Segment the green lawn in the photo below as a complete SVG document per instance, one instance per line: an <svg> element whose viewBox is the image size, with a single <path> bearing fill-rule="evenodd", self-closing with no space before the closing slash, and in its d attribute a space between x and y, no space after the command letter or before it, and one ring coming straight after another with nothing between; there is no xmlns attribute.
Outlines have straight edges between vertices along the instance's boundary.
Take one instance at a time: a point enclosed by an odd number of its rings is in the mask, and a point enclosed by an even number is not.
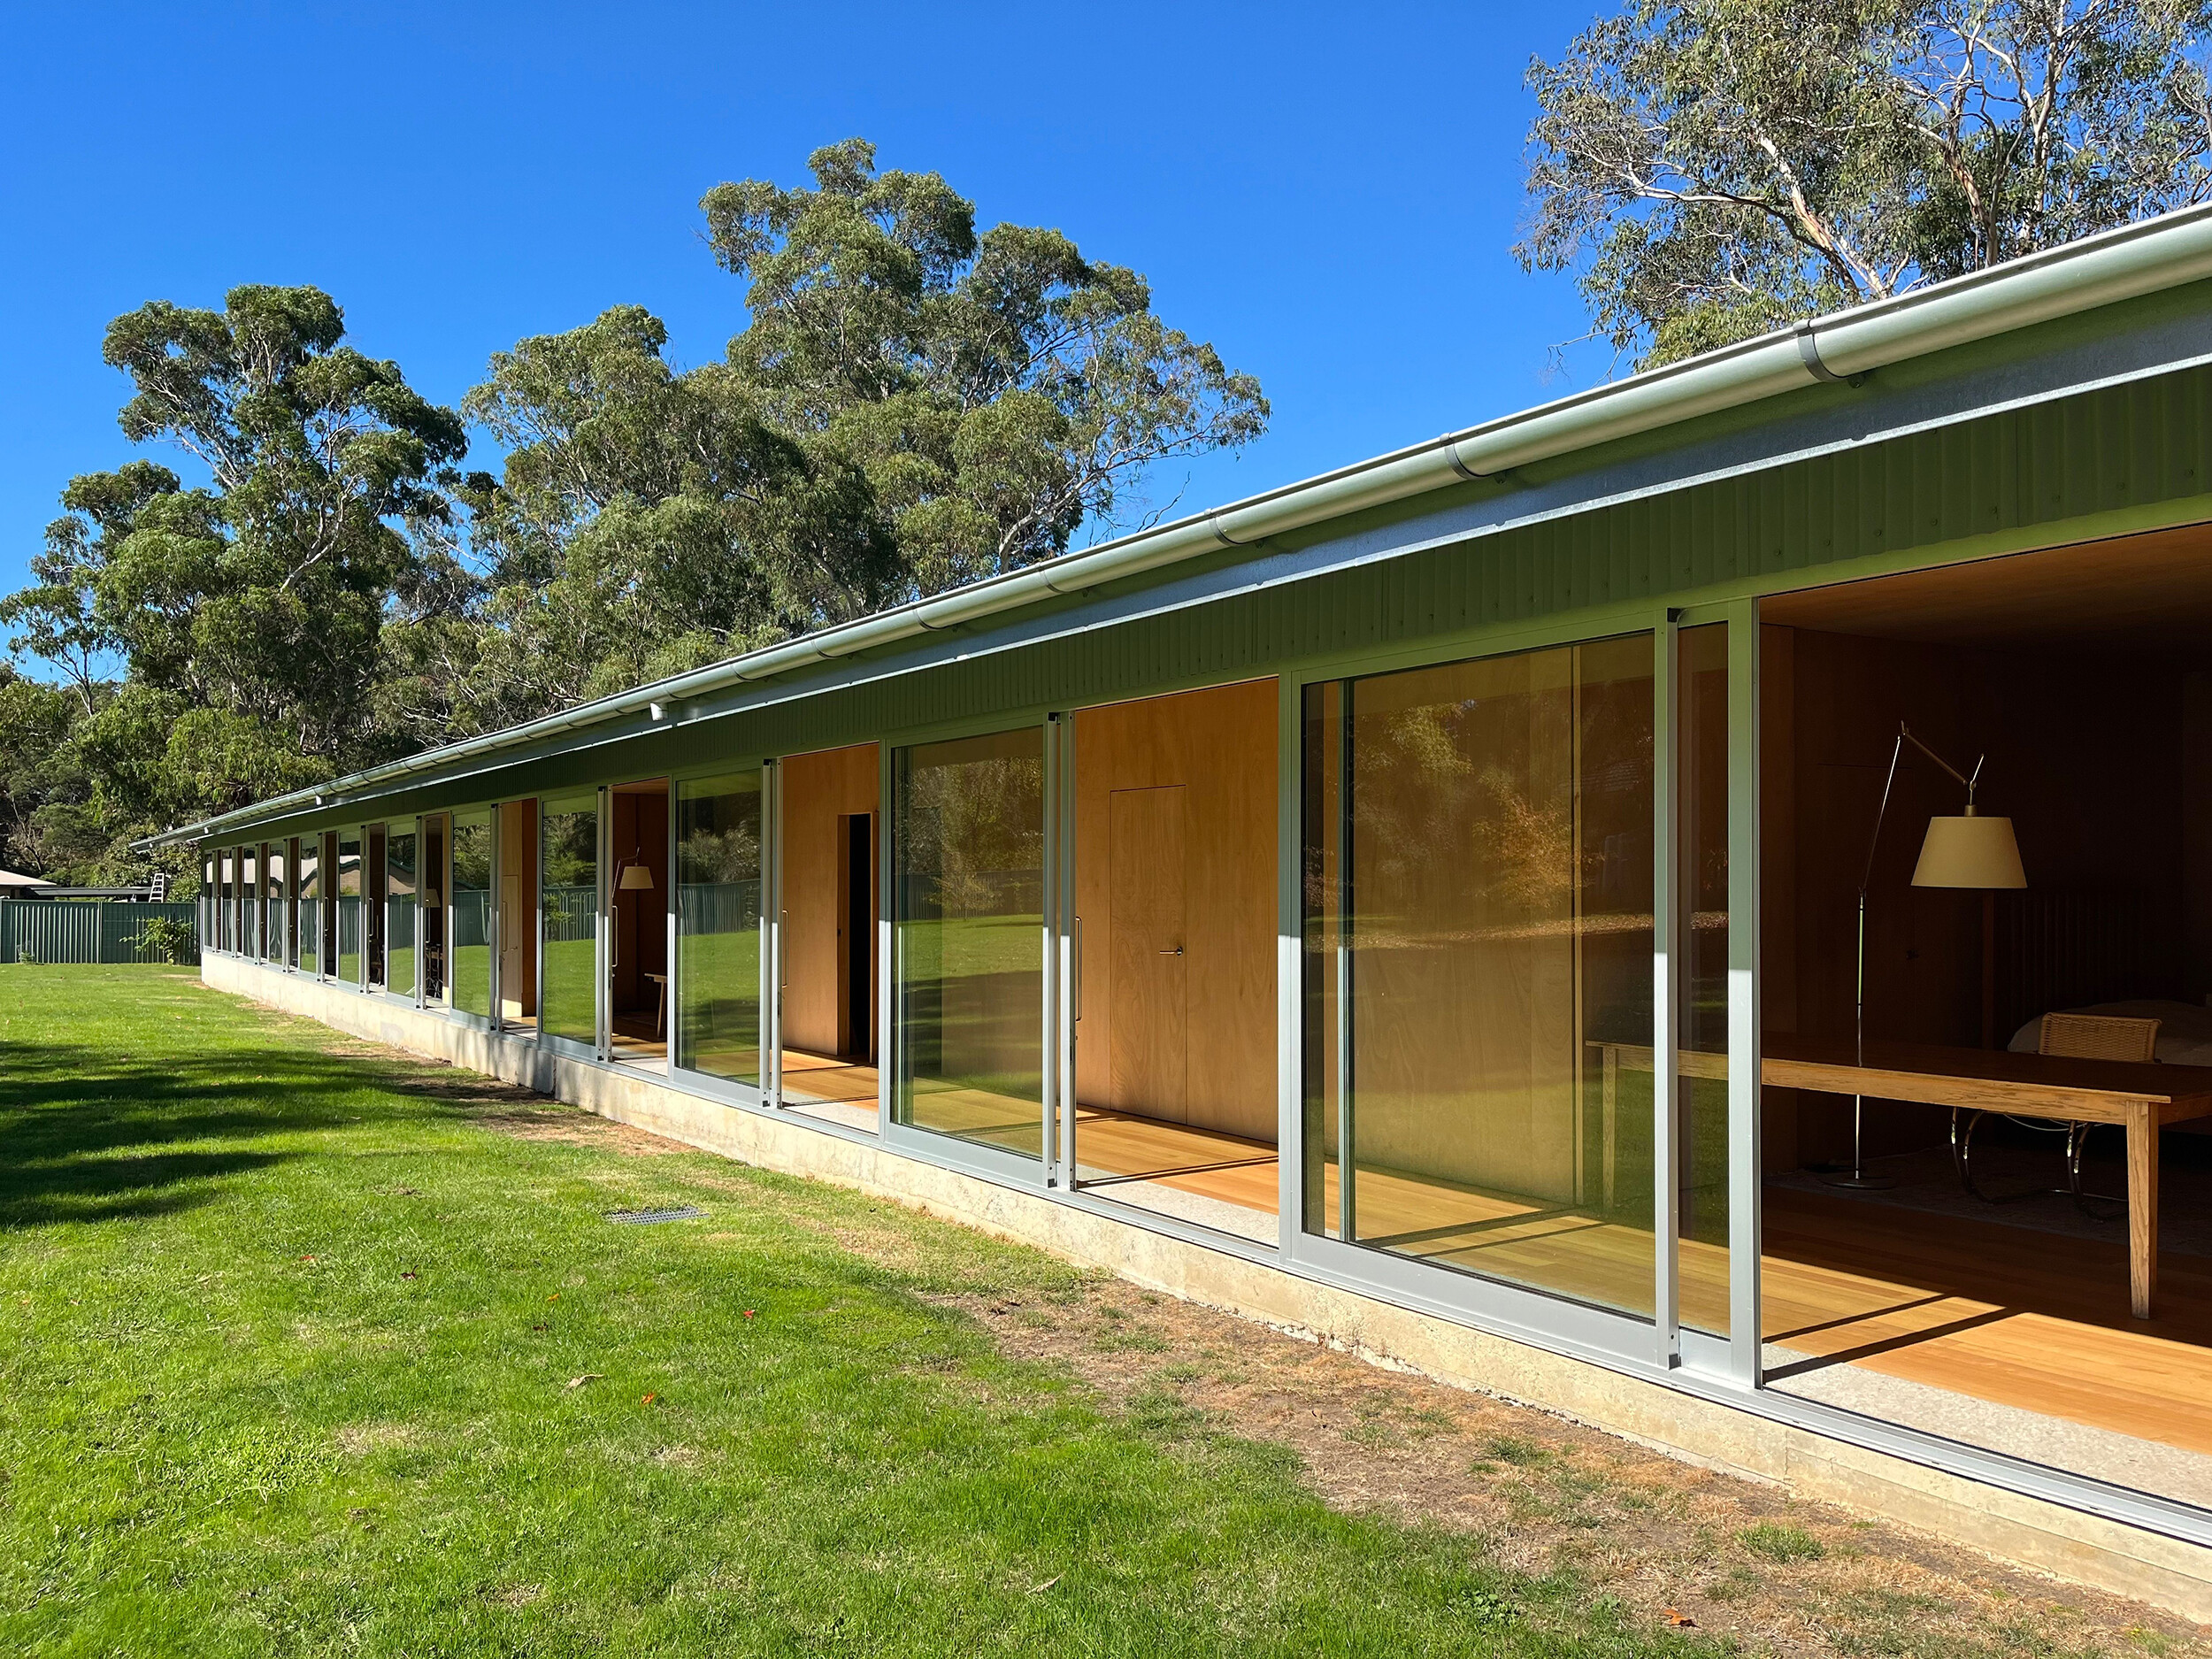
<svg viewBox="0 0 2212 1659"><path fill-rule="evenodd" d="M1489 1567L1479 1539L1334 1513L1309 1492L1294 1455L1000 1356L981 1326L927 1300L933 1291L1064 1294L1072 1273L1048 1258L856 1196L699 1155L628 1156L611 1134L526 1139L511 1127L528 1103L488 1101L468 1074L333 1049L334 1034L206 991L175 970L0 967L0 1651L12 1655L1474 1654L1638 1655L1711 1651L1697 1636L1643 1628L1567 1580L1518 1581ZM610 1225L609 1210L687 1203L707 1218L650 1227ZM526 1119L540 1132L579 1120L549 1105Z"/></svg>

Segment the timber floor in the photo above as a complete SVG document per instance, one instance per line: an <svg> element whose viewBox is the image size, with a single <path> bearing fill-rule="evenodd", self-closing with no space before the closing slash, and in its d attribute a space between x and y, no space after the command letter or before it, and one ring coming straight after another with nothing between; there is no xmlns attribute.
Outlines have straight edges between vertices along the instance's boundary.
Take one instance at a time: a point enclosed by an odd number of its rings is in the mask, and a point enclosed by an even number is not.
<svg viewBox="0 0 2212 1659"><path fill-rule="evenodd" d="M879 1071L875 1065L843 1058L786 1048L780 1054L783 1094L787 1102L795 1096L823 1102L849 1103L865 1101L872 1106L879 1094Z"/></svg>
<svg viewBox="0 0 2212 1659"><path fill-rule="evenodd" d="M624 1012L612 1016L611 1029L612 1058L619 1063L650 1067L664 1067L668 1047L652 1015Z"/></svg>
<svg viewBox="0 0 2212 1659"><path fill-rule="evenodd" d="M781 1052L782 1102L787 1110L873 1133L878 1128L879 1070L875 1065L842 1058L785 1048Z"/></svg>
<svg viewBox="0 0 2212 1659"><path fill-rule="evenodd" d="M1770 1380L1786 1390L1793 1379L1839 1364L2200 1454L2212 1454L2212 1259L2169 1250L2162 1254L2155 1317L2145 1323L2130 1317L2125 1243L2060 1237L2011 1226L1769 1187L1764 1211L1763 1325L1766 1341L1811 1357L1775 1370Z"/></svg>
<svg viewBox="0 0 2212 1659"><path fill-rule="evenodd" d="M1076 1158L1084 1187L1110 1189L1125 1184L1151 1183L1244 1208L1271 1217L1279 1213L1279 1159L1275 1145L1094 1106L1079 1106L1076 1116Z"/></svg>
<svg viewBox="0 0 2212 1659"><path fill-rule="evenodd" d="M2125 1242L2068 1238L2005 1225L1770 1186L1764 1196L1763 1319L1765 1341L1799 1356L1771 1372L1777 1387L1830 1368L1852 1367L1956 1395L2202 1455L2212 1455L2212 1258L2169 1250L2162 1255L2157 1317L2143 1323L2129 1316ZM1652 1298L1650 1232L1510 1196L1386 1171L1363 1172L1356 1223L1361 1241L1611 1307L1648 1313ZM1078 1156L1087 1186L1156 1184L1271 1216L1278 1190L1274 1148L1197 1129L1083 1107L1078 1115ZM1728 1259L1721 1245L1682 1241L1682 1318L1696 1329L1726 1330ZM1336 1170L1329 1166L1323 1187L1330 1215L1336 1209Z"/></svg>

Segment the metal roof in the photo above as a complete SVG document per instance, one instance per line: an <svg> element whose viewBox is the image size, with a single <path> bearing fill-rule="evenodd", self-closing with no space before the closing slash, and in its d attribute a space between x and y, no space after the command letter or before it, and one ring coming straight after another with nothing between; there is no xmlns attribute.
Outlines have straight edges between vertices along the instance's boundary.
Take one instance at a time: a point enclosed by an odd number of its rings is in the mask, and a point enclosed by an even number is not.
<svg viewBox="0 0 2212 1659"><path fill-rule="evenodd" d="M1498 481L1511 470L1947 349L2212 277L2212 204L2161 217L1652 370L1201 513L495 732L458 741L162 833L142 846L185 841L317 805L325 795L370 789L583 727L1049 603L1118 579L1252 546L1263 539L1472 481Z"/></svg>

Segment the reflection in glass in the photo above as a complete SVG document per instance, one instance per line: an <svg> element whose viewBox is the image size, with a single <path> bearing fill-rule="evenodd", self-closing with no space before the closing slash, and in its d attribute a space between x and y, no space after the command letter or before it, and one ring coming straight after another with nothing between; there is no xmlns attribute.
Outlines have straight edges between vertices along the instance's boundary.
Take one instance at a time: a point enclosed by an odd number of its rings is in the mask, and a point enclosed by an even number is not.
<svg viewBox="0 0 2212 1659"><path fill-rule="evenodd" d="M1678 789L1681 909L1678 922L1687 970L1679 991L1677 1133L1681 1317L1687 1325L1724 1336L1729 1332L1728 1093L1729 810L1727 762L1728 712L1727 625L1715 624L1682 630L1678 638L1678 683L1680 705Z"/></svg>
<svg viewBox="0 0 2212 1659"><path fill-rule="evenodd" d="M447 936L448 904L448 818L441 815L420 819L417 915L419 956L423 1001L444 1002L449 997Z"/></svg>
<svg viewBox="0 0 2212 1659"><path fill-rule="evenodd" d="M389 826L385 836L385 868L387 988L392 994L411 997L416 990L418 897L417 835L411 825Z"/></svg>
<svg viewBox="0 0 2212 1659"><path fill-rule="evenodd" d="M1305 1226L1307 1230L1649 1316L1656 1263L1652 1223L1653 641L1645 634L1307 687L1304 718Z"/></svg>
<svg viewBox="0 0 2212 1659"><path fill-rule="evenodd" d="M218 872L217 928L218 949L227 952L234 949L235 932L234 905L235 902L236 863L234 849L226 848L219 850L217 861Z"/></svg>
<svg viewBox="0 0 2212 1659"><path fill-rule="evenodd" d="M596 928L599 897L597 795L594 793L545 800L541 821L543 987L541 1012L543 1032L588 1045L596 1045Z"/></svg>
<svg viewBox="0 0 2212 1659"><path fill-rule="evenodd" d="M364 960L364 896L361 837L358 830L340 832L335 877L337 978L344 984L357 987L363 983Z"/></svg>
<svg viewBox="0 0 2212 1659"><path fill-rule="evenodd" d="M265 844L267 898L268 933L265 955L273 964L288 964L289 908L288 902L288 857L286 843Z"/></svg>
<svg viewBox="0 0 2212 1659"><path fill-rule="evenodd" d="M757 1087L760 1079L761 1007L762 772L757 768L678 785L678 1010L676 1065Z"/></svg>
<svg viewBox="0 0 2212 1659"><path fill-rule="evenodd" d="M1032 727L990 736L920 746L900 751L895 763L895 972L897 1044L895 1110L898 1121L1040 1158L1042 1155L1042 1048L1044 797L1041 731Z"/></svg>
<svg viewBox="0 0 2212 1659"><path fill-rule="evenodd" d="M322 914L321 837L318 835L300 838L297 887L299 943L299 966L303 972L319 976L329 971L322 957Z"/></svg>
<svg viewBox="0 0 2212 1659"><path fill-rule="evenodd" d="M362 866L364 881L363 902L365 973L369 988L383 988L386 977L387 904L386 826L373 824L365 829Z"/></svg>
<svg viewBox="0 0 2212 1659"><path fill-rule="evenodd" d="M450 938L452 1002L457 1010L489 1019L491 1009L491 954L492 826L488 812L457 813L452 819Z"/></svg>
<svg viewBox="0 0 2212 1659"><path fill-rule="evenodd" d="M257 958L261 953L261 916L260 853L257 844L241 849L241 954L250 958Z"/></svg>

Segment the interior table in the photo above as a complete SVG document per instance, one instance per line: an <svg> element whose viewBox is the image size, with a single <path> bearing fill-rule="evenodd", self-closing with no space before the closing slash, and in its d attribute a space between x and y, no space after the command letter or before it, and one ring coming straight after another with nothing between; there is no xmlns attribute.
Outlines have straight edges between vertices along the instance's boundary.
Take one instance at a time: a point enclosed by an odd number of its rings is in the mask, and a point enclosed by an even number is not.
<svg viewBox="0 0 2212 1659"><path fill-rule="evenodd" d="M1764 1085L2065 1121L2119 1125L2125 1132L2131 1306L2134 1317L2150 1318L2156 1288L2160 1131L2167 1124L2212 1114L2212 1068L2094 1060L1976 1048L1871 1041L1856 1049L1850 1038L1824 1040L1770 1032L1763 1037L1761 1074ZM1605 1122L1612 1124L1619 1071L1653 1069L1649 1046L1599 1042ZM1727 1056L1685 1049L1678 1059L1681 1076L1724 1078Z"/></svg>

